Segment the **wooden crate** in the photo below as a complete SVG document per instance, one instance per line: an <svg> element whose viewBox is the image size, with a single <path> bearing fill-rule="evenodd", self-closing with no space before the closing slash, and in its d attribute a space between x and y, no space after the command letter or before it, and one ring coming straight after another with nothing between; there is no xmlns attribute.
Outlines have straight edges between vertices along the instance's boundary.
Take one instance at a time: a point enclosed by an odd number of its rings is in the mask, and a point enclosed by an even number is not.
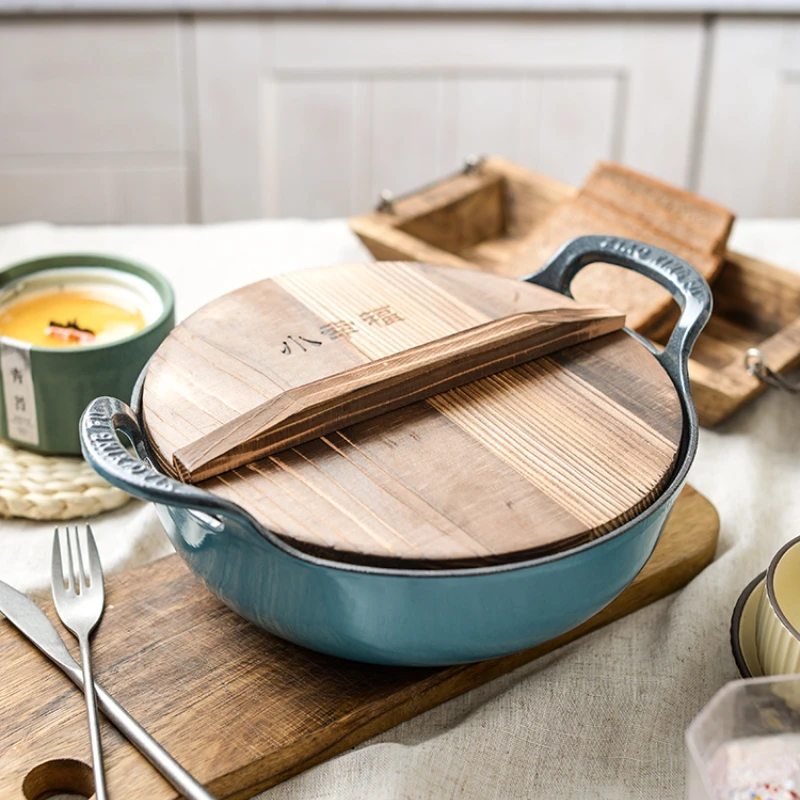
<svg viewBox="0 0 800 800"><path fill-rule="evenodd" d="M516 278L541 266L521 257L533 236L577 198L580 190L498 158L493 157L410 195L385 203L377 211L350 219L351 227L378 260L412 260L477 268ZM727 229L708 244L705 252L686 244L686 239L642 220L642 232L635 237L663 246L664 238L654 242L647 234L666 236L667 248L676 250L678 245L689 247L688 259L694 264L701 259L714 293L714 314L695 347L690 365L693 394L702 426L715 426L767 387L745 368L745 354L748 348L759 347L771 369L784 374L800 364L800 275L725 249ZM629 324L658 343L664 343L678 311L667 294L639 283L627 283L625 295L615 304L627 313ZM575 294L581 300L609 298L592 296L592 289L603 295L600 272ZM649 203L632 195L640 215ZM585 233L616 233L600 228ZM670 237L675 236L676 246L669 246Z"/></svg>

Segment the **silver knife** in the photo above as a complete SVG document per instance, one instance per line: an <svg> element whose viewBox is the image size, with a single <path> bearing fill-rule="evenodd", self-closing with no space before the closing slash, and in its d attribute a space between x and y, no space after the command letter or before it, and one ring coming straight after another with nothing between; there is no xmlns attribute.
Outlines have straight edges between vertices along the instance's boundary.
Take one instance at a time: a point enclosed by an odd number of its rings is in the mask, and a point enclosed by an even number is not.
<svg viewBox="0 0 800 800"><path fill-rule="evenodd" d="M83 690L82 669L69 652L54 626L40 608L24 595L0 580L0 610L14 627L68 676L79 689ZM182 795L190 800L217 800L148 734L100 685L94 683L98 705L108 719Z"/></svg>

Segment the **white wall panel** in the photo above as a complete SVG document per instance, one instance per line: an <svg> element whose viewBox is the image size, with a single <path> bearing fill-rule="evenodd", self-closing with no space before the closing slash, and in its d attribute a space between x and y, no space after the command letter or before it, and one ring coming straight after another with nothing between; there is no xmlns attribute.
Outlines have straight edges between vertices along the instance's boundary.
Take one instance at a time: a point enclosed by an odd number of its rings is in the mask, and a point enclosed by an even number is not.
<svg viewBox="0 0 800 800"><path fill-rule="evenodd" d="M720 18L714 25L711 69L704 137L700 153L698 190L734 208L740 216L800 216L800 36L800 19L778 19Z"/></svg>
<svg viewBox="0 0 800 800"><path fill-rule="evenodd" d="M571 183L579 183L597 158L614 158L723 202L743 216L798 216L800 210L800 20L793 18L718 17L707 30L701 16L552 16L370 15L155 17L31 17L0 20L0 224L34 218L65 222L178 222L196 218L207 221L267 216L339 216L371 208L380 188L404 192L456 168L467 153L498 153ZM706 52L711 58L705 92L703 62Z"/></svg>
<svg viewBox="0 0 800 800"><path fill-rule="evenodd" d="M372 80L372 95L370 149L370 197L359 198L362 209L375 199L382 188L390 187L397 192L404 192L429 182L444 170L440 160L444 121L442 81L435 75L412 78L382 78Z"/></svg>
<svg viewBox="0 0 800 800"><path fill-rule="evenodd" d="M497 153L515 161L522 160L530 133L523 125L524 112L527 108L527 81L524 76L496 75L479 77L465 76L456 81L456 139L455 152L461 154Z"/></svg>
<svg viewBox="0 0 800 800"><path fill-rule="evenodd" d="M305 216L322 217L334 214L337 208L350 207L352 202L354 164L357 157L355 142L355 120L356 86L352 80L317 80L302 79L282 82L277 87L277 105L265 112L276 114L275 140L271 145L276 149L277 179L281 191L278 197L278 215L283 216Z"/></svg>
<svg viewBox="0 0 800 800"><path fill-rule="evenodd" d="M371 207L380 188L408 191L455 168L467 152L496 152L572 182L580 182L597 159L613 157L679 184L688 183L700 80L703 28L700 18L656 19L492 18L376 17L286 18L243 22L206 18L196 20L199 130L203 220L276 215L334 216L360 212ZM234 165L232 173L221 169L222 164Z"/></svg>
<svg viewBox="0 0 800 800"><path fill-rule="evenodd" d="M268 76L267 61L270 28L250 18L224 18L194 22L195 90L197 97L198 183L200 219L204 221L225 221L276 214L274 190L277 186L277 165L270 160L262 145L264 140L274 139L274 106L276 102Z"/></svg>
<svg viewBox="0 0 800 800"><path fill-rule="evenodd" d="M187 214L186 181L187 162L185 104L182 56L182 25L174 18L49 18L0 21L0 223L36 218L62 222L112 222L185 221Z"/></svg>
<svg viewBox="0 0 800 800"><path fill-rule="evenodd" d="M94 224L129 223L177 223L186 221L186 184L184 170L180 168L123 168L107 166L69 166L55 167L49 164L43 168L28 167L18 168L0 166L0 221L7 222L37 220L61 223Z"/></svg>
<svg viewBox="0 0 800 800"><path fill-rule="evenodd" d="M620 80L618 76L573 77L566 75L560 78L541 80L531 90L538 89L537 117L535 127L529 133L529 141L534 147L526 159L536 169L566 182L580 185L599 157L609 158L617 157L622 148L615 121L619 110Z"/></svg>
<svg viewBox="0 0 800 800"><path fill-rule="evenodd" d="M113 221L112 188L109 174L103 170L80 169L46 170L48 171L0 169L0 220L6 222L36 220L56 222L89 223L107 223Z"/></svg>

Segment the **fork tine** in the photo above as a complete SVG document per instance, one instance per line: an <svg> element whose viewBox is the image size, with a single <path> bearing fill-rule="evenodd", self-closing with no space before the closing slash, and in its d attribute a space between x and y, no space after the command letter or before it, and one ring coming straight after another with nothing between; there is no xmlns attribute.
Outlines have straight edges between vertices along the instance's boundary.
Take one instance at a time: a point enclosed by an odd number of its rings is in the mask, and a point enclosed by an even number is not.
<svg viewBox="0 0 800 800"><path fill-rule="evenodd" d="M73 551L69 528L67 525L64 539L66 543L67 558L68 566L68 579L70 591L77 592L78 586L76 585L74 564Z"/></svg>
<svg viewBox="0 0 800 800"><path fill-rule="evenodd" d="M61 575L61 587L63 590L65 583L65 578L63 570L60 536L60 532L58 527L56 527L54 533L52 555L52 575L54 576Z"/></svg>
<svg viewBox="0 0 800 800"><path fill-rule="evenodd" d="M82 550L80 542L80 534L79 529L76 525L74 529L75 551L75 556L78 566L79 584L82 589L88 586L84 564ZM76 574L76 581L78 577Z"/></svg>
<svg viewBox="0 0 800 800"><path fill-rule="evenodd" d="M62 582L66 584L66 590L73 593L75 592L74 575L72 561L72 556L69 538L69 530L68 526L63 532L58 528L55 529L56 536L54 537L53 556L53 566L58 565L58 570L62 576ZM65 571L62 559L62 547L66 548L68 564L68 569Z"/></svg>
<svg viewBox="0 0 800 800"><path fill-rule="evenodd" d="M86 524L86 540L89 572L92 585L98 584L102 585L103 579L102 566L94 535L91 526Z"/></svg>

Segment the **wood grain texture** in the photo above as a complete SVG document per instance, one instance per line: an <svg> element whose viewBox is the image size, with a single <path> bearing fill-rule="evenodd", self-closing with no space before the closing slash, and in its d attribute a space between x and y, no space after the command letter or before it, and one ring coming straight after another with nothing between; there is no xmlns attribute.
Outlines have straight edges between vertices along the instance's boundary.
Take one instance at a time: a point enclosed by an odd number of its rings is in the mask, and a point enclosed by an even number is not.
<svg viewBox="0 0 800 800"><path fill-rule="evenodd" d="M303 550L350 562L438 567L511 561L564 548L607 532L649 505L671 476L682 432L681 405L671 382L651 353L625 333L616 332L482 379L268 457L203 482L204 488L246 506L259 522ZM575 301L536 286L471 270L388 262L303 270L249 286L218 299L186 320L164 342L151 362L144 388L144 421L161 466L174 474L174 453L286 391L508 315L575 307Z"/></svg>
<svg viewBox="0 0 800 800"><path fill-rule="evenodd" d="M175 452L172 463L183 482L195 483L227 472L255 461L466 384L621 329L624 325L624 316L608 307L577 306L516 314L474 327L285 391Z"/></svg>
<svg viewBox="0 0 800 800"><path fill-rule="evenodd" d="M599 162L584 183L581 193L592 197L621 215L635 218L648 228L655 228L697 252L724 255L734 216L729 210L700 196L654 178L645 176L620 164L609 162Z"/></svg>
<svg viewBox="0 0 800 800"><path fill-rule="evenodd" d="M715 508L689 486L678 499L655 552L638 577L616 601L578 629L539 647L493 661L441 669L378 667L328 657L291 645L250 625L212 597L176 556L107 579L107 610L92 645L98 681L186 767L214 793L225 800L243 800L443 702L487 682L684 586L714 558L719 524ZM0 624L0 657L2 680L0 691L0 796L7 800L28 800L21 787L29 774L39 793L56 788L85 789L90 752L81 693L3 620ZM177 800L177 794L101 716L110 797ZM63 761L71 761L70 786L58 785L54 775L63 774ZM57 624L68 647L77 655L74 639ZM47 602L45 612L56 621L52 605Z"/></svg>
<svg viewBox="0 0 800 800"><path fill-rule="evenodd" d="M573 198L577 191L567 184L499 157L493 156L484 160L478 172L452 176L396 201L392 213L376 212L351 218L350 226L379 260L404 259L472 268L476 265L488 270L500 272L512 253L524 243L531 230L542 222L555 207ZM425 237L431 236L430 227L420 228L425 212L436 209L438 230L447 229L448 250ZM461 205L454 196L459 190L470 197L469 205ZM502 209L497 208L496 181L502 186ZM412 219L423 237L406 229ZM482 240L472 232L475 228L489 232ZM502 230L495 230L499 219L505 224ZM444 234L438 232L432 235L437 242Z"/></svg>
<svg viewBox="0 0 800 800"><path fill-rule="evenodd" d="M440 252L434 261L462 266L472 263L497 274L516 277L534 272L546 263L565 242L579 235L604 233L644 241L663 248L688 261L711 282L721 269L721 258L734 216L723 207L612 162L600 162L578 192L542 175L495 157L486 159L477 171L429 186L395 204L391 213L376 213L351 219L351 226L378 258L403 257L432 261L431 246ZM651 280L613 265L596 263L581 271L572 285L574 296L582 302L609 304L626 314L628 326L640 331L652 326L665 317L673 304L670 293ZM498 209L497 181L503 181L503 208ZM412 234L412 241L397 237L398 233ZM394 242L393 253L383 248ZM446 204L436 199L446 196Z"/></svg>
<svg viewBox="0 0 800 800"><path fill-rule="evenodd" d="M690 263L711 283L723 264L718 251L724 248L733 220L731 213L693 195L615 164L600 162L575 198L554 208L548 216L528 234L525 243L503 266L502 273L514 276L530 273L544 265L566 241L583 234L607 234L643 241L671 252ZM651 280L613 265L597 263L583 270L573 281L572 290L576 299L614 305L626 314L629 326L638 331L654 324L668 312L673 302L669 292Z"/></svg>
<svg viewBox="0 0 800 800"><path fill-rule="evenodd" d="M422 195L415 195L393 202L394 212L401 221L397 229L442 249L456 251L486 240L502 236L505 230L506 207L504 182L500 175L473 173L459 175L438 184Z"/></svg>

